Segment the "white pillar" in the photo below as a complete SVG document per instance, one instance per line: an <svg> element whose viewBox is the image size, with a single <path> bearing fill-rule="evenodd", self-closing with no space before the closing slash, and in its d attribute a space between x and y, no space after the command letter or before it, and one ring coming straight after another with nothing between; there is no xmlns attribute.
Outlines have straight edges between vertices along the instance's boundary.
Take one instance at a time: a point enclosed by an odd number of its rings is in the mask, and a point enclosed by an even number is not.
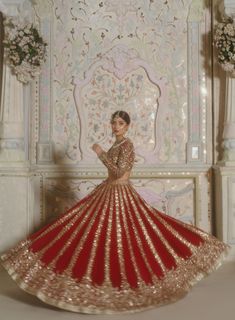
<svg viewBox="0 0 235 320"><path fill-rule="evenodd" d="M16 77L12 72L10 68L4 60L2 83L2 86L0 106L0 166L5 164L8 166L12 163L19 162L23 162L27 159L25 149L25 116L24 89L24 85L18 81ZM31 4L26 0L0 0L0 9L3 15L10 17L16 17L19 19L24 19L31 12L26 9L31 7Z"/></svg>
<svg viewBox="0 0 235 320"><path fill-rule="evenodd" d="M235 164L235 79L227 75L226 84L226 92L225 113L225 120L224 124L223 141L224 152L223 156L224 164L227 166L234 166Z"/></svg>
<svg viewBox="0 0 235 320"><path fill-rule="evenodd" d="M24 144L29 140L27 129L27 117L26 112L30 103L30 87L22 84L12 73L7 64L4 64L3 73L3 78L2 93L0 109L0 254L13 246L20 240L25 238L32 230L33 226L37 224L40 216L40 196L41 178L30 172L28 163L26 160ZM31 16L31 2L22 0L0 0L0 10L3 15L17 17L17 19L23 19Z"/></svg>
<svg viewBox="0 0 235 320"><path fill-rule="evenodd" d="M223 161L225 166L235 166L235 79L228 74L227 73L226 84L226 90L225 113L224 125L223 138L223 146L224 150L223 157ZM221 5L222 14L226 16L230 17L235 21L235 0L224 0L224 6Z"/></svg>
<svg viewBox="0 0 235 320"><path fill-rule="evenodd" d="M235 78L231 77L229 73L227 73L226 82L226 94L225 105L219 106L224 109L223 147L223 159L215 168L215 199L216 221L216 235L222 240L232 246L232 250L230 255L231 259L235 259ZM224 3L221 2L220 10L222 15L231 17L235 22L235 0L224 0Z"/></svg>
<svg viewBox="0 0 235 320"><path fill-rule="evenodd" d="M0 161L8 162L11 161L22 161L25 159L24 144L24 128L23 95L23 84L18 81L15 75L12 74L10 68L4 62L3 70L2 89L0 111Z"/></svg>

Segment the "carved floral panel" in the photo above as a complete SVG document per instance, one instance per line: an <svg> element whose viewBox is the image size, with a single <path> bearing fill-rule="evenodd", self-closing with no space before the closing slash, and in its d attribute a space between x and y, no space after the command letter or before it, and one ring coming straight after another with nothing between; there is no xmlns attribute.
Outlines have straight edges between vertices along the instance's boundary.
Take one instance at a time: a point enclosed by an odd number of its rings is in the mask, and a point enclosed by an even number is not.
<svg viewBox="0 0 235 320"><path fill-rule="evenodd" d="M132 118L139 117L130 133L131 136L140 135L136 140L139 145L145 144L147 149L152 150L156 142L156 156L151 153L142 162L163 164L172 163L186 163L185 146L187 139L187 21L191 0L157 1L132 0L106 1L87 0L83 1L72 1L53 0L53 7L54 31L53 38L53 138L55 145L55 158L58 163L75 164L84 159L80 144L82 135L85 142L103 141L106 146L110 138L110 132L108 128L110 114L115 107L132 109ZM123 46L136 52L140 60L148 65L154 75L158 79L166 79L165 87L149 81L149 74L141 67L122 76L103 68L104 57L114 48ZM92 66L101 63L100 67L93 71L93 75L80 91L85 100L76 106L74 95L74 87L73 78L84 82ZM91 122L80 123L78 110L83 110L87 105L90 110L97 108L102 118L89 111ZM158 117L155 123L156 128L154 133L151 128L156 111L155 95L159 95L159 90L163 90L159 100ZM92 90L97 93L87 92L92 86L92 81L96 81ZM110 99L103 99L109 89ZM163 97L167 90L167 100ZM141 114L145 114L141 124ZM110 109L105 105L108 101ZM143 151L139 150L139 157Z"/></svg>
<svg viewBox="0 0 235 320"><path fill-rule="evenodd" d="M127 74L124 78L119 79L112 74L106 71L101 68L97 68L92 76L90 81L79 93L80 97L77 102L78 106L78 112L81 125L81 130L80 149L86 162L91 158L95 161L97 160L95 154L90 150L93 143L100 143L107 150L113 141L111 133L110 116L115 111L120 109L128 112L131 118L131 122L128 135L135 143L136 154L140 162L154 163L156 158L158 158L157 153L163 144L162 137L156 128L156 123L158 115L158 101L160 94L159 90L154 84L149 81L144 70L140 68Z"/></svg>

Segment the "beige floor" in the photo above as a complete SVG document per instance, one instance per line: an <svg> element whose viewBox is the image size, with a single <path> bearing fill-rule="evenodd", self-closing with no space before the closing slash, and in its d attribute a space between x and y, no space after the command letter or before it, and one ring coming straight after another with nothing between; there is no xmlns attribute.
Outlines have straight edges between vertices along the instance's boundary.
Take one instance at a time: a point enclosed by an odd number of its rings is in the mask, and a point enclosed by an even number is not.
<svg viewBox="0 0 235 320"><path fill-rule="evenodd" d="M0 269L0 319L4 320L85 320L90 319L103 320L107 319L112 320L144 320L158 319L171 320L212 320L235 319L235 262L226 262L221 268L197 284L185 298L173 304L143 312L133 314L117 315L87 315L69 312L51 307L43 303L35 297L28 294L19 289L15 283L11 280L3 269Z"/></svg>

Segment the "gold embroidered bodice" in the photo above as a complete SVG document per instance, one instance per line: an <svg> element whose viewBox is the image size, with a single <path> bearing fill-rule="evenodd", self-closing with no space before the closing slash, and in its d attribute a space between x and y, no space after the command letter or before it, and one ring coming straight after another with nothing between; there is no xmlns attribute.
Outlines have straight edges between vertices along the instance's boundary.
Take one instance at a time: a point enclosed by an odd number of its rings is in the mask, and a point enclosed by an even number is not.
<svg viewBox="0 0 235 320"><path fill-rule="evenodd" d="M135 157L134 149L133 144L129 138L125 138L122 142L114 143L112 147L106 152L104 151L99 157L108 170L108 182L117 183L123 183L128 182L129 176L134 163Z"/></svg>

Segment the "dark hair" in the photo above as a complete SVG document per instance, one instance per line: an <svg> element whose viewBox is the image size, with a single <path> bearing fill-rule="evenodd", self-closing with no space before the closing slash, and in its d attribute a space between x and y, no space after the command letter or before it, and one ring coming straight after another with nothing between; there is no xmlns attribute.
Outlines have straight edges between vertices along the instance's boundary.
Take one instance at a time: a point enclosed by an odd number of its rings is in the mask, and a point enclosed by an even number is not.
<svg viewBox="0 0 235 320"><path fill-rule="evenodd" d="M111 118L111 122L113 121L115 117L119 117L121 118L129 125L131 121L130 118L129 114L127 112L120 110L121 111L117 111L112 114Z"/></svg>

